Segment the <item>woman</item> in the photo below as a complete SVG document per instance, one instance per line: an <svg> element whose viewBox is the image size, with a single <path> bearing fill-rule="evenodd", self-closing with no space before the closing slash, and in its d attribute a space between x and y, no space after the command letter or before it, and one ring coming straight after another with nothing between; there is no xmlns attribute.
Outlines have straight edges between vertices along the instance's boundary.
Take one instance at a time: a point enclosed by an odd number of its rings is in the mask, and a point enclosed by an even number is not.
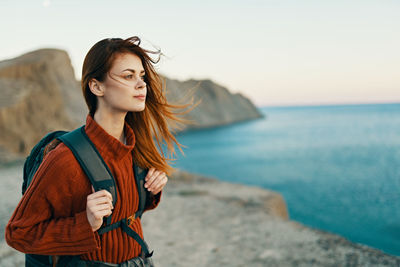
<svg viewBox="0 0 400 267"><path fill-rule="evenodd" d="M52 255L80 255L79 266L131 266L133 259L141 255L141 246L132 238L119 228L100 235L96 232L103 224L103 218L112 214L112 223L131 216L138 208L138 195L132 165L133 161L143 168L148 168L145 187L150 191L151 200L144 210L155 209L159 203L163 189L173 168L167 164L169 160L159 153L163 139L174 156L173 142L177 145L182 153L181 146L169 130L167 122L190 123L174 114L183 114L190 111L175 113L170 110L177 108L185 108L190 105L172 105L167 102L163 91L161 79L152 66L159 61L151 58L149 53L160 54L160 51L149 51L140 47L140 39L136 36L124 40L119 38L105 39L95 44L86 55L83 66L81 83L84 96L89 109L86 119L85 131L110 169L116 181L118 200L113 208L111 194L105 190L94 192L93 188L73 154L63 142L46 154L31 184L15 210L6 228L6 240L9 245L22 252L29 254ZM137 218L128 226L143 238L140 218ZM157 142L158 150L155 144L153 136Z"/></svg>

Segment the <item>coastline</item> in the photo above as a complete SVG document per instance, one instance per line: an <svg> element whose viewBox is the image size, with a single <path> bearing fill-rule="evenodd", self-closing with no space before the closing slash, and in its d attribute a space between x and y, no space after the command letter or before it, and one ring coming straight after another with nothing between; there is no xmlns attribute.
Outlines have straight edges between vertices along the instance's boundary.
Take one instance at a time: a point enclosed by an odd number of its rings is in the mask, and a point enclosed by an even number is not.
<svg viewBox="0 0 400 267"><path fill-rule="evenodd" d="M255 187L229 183L178 170L170 179L164 190L161 202L156 209L146 212L142 218L145 239L154 251L153 259L157 266L323 266L400 266L400 258L363 245L353 243L340 236L313 229L288 219L286 205L279 193ZM22 165L17 164L6 168L0 168L1 190L3 206L1 213L2 241L0 245L0 266L22 266L24 261L24 255L7 246L4 240L4 228L21 195L20 188L22 181Z"/></svg>

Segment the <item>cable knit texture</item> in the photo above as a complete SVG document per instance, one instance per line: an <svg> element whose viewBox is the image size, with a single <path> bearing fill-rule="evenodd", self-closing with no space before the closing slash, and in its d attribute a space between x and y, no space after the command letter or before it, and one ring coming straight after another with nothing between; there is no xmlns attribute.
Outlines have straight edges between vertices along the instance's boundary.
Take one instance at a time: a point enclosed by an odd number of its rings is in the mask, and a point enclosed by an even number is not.
<svg viewBox="0 0 400 267"><path fill-rule="evenodd" d="M7 243L12 247L24 253L52 255L81 255L81 259L118 263L123 262L139 255L141 250L140 245L119 228L101 235L92 231L86 215L86 204L87 196L92 193L90 183L76 159L68 147L61 143L53 150L47 154L35 175L31 184L19 203L7 226L5 235ZM85 131L98 150L111 171L116 181L118 198L113 211L112 219L113 223L130 216L138 209L139 199L132 166L132 150L135 144L135 136L131 127L125 122L124 131L126 139L126 145L110 135L88 113L86 121ZM157 207L160 201L162 192L152 197L152 202L146 207L146 211ZM140 218L138 218L129 226L143 238Z"/></svg>

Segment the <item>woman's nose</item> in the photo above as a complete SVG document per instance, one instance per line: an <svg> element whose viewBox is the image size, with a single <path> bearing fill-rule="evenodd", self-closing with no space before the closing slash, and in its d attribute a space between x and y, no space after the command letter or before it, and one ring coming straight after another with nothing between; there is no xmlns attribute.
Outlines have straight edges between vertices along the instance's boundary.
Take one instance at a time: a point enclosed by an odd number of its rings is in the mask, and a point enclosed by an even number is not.
<svg viewBox="0 0 400 267"><path fill-rule="evenodd" d="M146 85L146 83L142 80L140 79L138 83L137 84L137 88L140 89L145 87Z"/></svg>

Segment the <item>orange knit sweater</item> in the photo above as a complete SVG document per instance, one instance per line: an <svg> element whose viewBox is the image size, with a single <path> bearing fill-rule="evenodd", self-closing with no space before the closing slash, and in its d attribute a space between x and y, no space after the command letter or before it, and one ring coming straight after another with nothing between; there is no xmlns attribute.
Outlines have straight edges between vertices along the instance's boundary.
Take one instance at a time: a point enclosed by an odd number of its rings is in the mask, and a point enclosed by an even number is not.
<svg viewBox="0 0 400 267"><path fill-rule="evenodd" d="M72 153L62 142L53 150L47 154L36 173L31 185L23 196L7 225L5 235L7 243L12 247L24 253L50 255L81 255L81 259L120 263L139 255L141 250L140 245L119 228L106 233L100 236L97 232L93 232L87 218L86 211L86 200L88 195L92 193L90 182ZM86 120L85 131L94 144L109 167L116 181L118 198L112 214L112 223L116 222L137 212L139 199L132 167L132 150L135 144L135 136L131 127L125 122L124 130L127 146L109 134L88 114ZM140 218L138 218L129 226L143 238ZM147 206L146 210L154 209L159 204L162 192L154 196L151 204Z"/></svg>

